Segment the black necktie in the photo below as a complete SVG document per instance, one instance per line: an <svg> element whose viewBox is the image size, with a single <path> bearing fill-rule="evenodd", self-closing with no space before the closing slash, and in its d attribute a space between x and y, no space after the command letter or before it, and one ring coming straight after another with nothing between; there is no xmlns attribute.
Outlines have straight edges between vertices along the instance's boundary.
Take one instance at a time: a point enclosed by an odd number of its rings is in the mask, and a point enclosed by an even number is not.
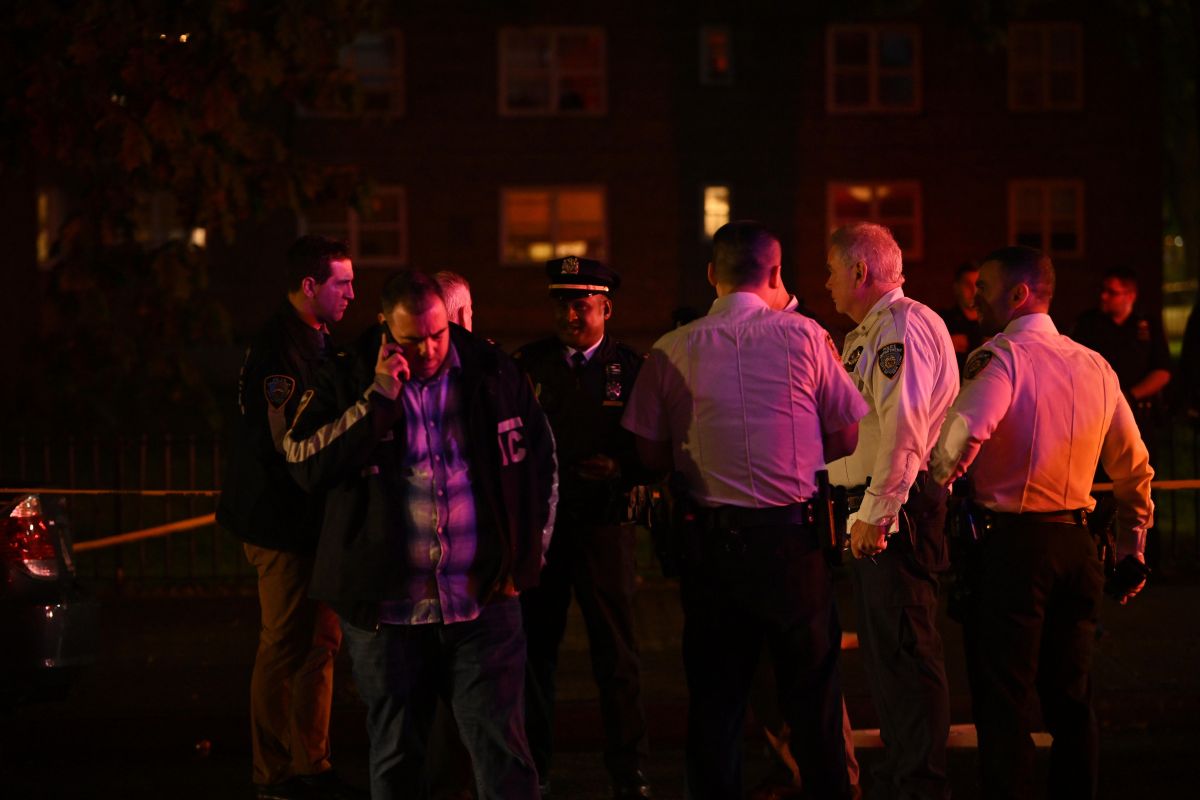
<svg viewBox="0 0 1200 800"><path fill-rule="evenodd" d="M571 359L575 372L581 371L584 366L587 362L587 357L581 352L577 351L572 354Z"/></svg>

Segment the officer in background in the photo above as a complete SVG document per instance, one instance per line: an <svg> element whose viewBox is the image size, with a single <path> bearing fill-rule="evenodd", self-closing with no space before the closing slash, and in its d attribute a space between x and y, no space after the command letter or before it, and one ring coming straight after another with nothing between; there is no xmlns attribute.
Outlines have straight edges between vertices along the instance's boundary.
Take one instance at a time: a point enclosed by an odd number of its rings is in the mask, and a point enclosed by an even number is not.
<svg viewBox="0 0 1200 800"><path fill-rule="evenodd" d="M1050 259L1030 247L1009 247L991 253L981 266L977 297L985 334L997 334L968 358L962 390L944 422L930 465L934 480L945 485L970 469L979 541L969 565L974 577L964 620L964 642L979 744L984 798L1032 797L1034 700L1041 700L1042 717L1052 737L1048 797L1094 798L1097 790L1098 727L1091 703L1090 667L1104 573L1085 520L1094 503L1090 492L1098 460L1113 478L1119 525L1118 555L1135 574L1142 563L1145 531L1152 523L1150 488L1153 472L1130 408L1112 368L1098 354L1059 334L1048 313L1056 279ZM1145 580L1138 578L1110 589L1123 603L1137 593Z"/></svg>
<svg viewBox="0 0 1200 800"><path fill-rule="evenodd" d="M641 482L632 436L620 427L620 419L642 361L638 353L606 335L605 326L612 313L611 293L619 287L619 274L598 261L573 256L546 262L556 335L521 347L513 356L530 378L555 435L560 476L558 516L539 585L521 596L528 645L526 722L529 741L543 784L543 797L548 793L558 652L565 630L572 592L579 604L588 633L593 672L598 686L606 741L604 756L617 798L650 797L650 787L640 768L647 752L646 724L641 695L640 665L633 618L635 528L627 520L627 490Z"/></svg>
<svg viewBox="0 0 1200 800"><path fill-rule="evenodd" d="M240 413L217 513L219 523L243 541L247 558L257 571L261 616L260 638L251 684L251 724L254 782L259 800L288 800L295 797L350 795L331 770L328 732L334 662L342 637L337 617L325 604L307 598L322 519L323 498L306 494L288 474L281 443L304 393L330 355L328 325L340 320L354 295L352 263L345 243L318 236L303 236L287 252L288 299L249 346L239 382Z"/></svg>
<svg viewBox="0 0 1200 800"><path fill-rule="evenodd" d="M694 524L682 533L686 554L680 585L684 611L683 658L689 693L686 757L688 798L727 798L742 796L742 736L750 685L765 643L772 657L783 716L791 730L790 748L811 797L840 798L850 794L842 730L842 700L838 663L840 636L830 571L815 523L816 474L826 461L854 451L858 421L868 409L842 368L827 332L800 314L778 313L769 304L780 281L781 252L778 239L757 222L730 222L715 233L707 278L718 294L708 315L661 336L648 356L621 423L637 435L638 454L651 470L678 470L696 507Z"/></svg>
<svg viewBox="0 0 1200 800"><path fill-rule="evenodd" d="M852 455L829 464L830 481L861 497L861 505L851 517L852 578L854 582L860 646L885 748L885 758L873 768L872 797L949 798L945 750L949 727L949 698L942 643L937 627L937 574L948 566L944 528L946 491L927 481L926 466L946 412L957 393L959 383L952 342L944 322L934 311L904 295L902 253L888 228L873 223L856 223L836 230L831 237L827 281L836 309L858 323L844 341L841 361L872 410L862 421L858 446Z"/></svg>
<svg viewBox="0 0 1200 800"><path fill-rule="evenodd" d="M968 261L959 265L955 271L955 278L952 286L955 302L953 306L939 312L950 334L959 371L964 367L967 356L982 344L983 336L980 327L978 310L975 305L976 285L979 269L978 264L972 261Z"/></svg>

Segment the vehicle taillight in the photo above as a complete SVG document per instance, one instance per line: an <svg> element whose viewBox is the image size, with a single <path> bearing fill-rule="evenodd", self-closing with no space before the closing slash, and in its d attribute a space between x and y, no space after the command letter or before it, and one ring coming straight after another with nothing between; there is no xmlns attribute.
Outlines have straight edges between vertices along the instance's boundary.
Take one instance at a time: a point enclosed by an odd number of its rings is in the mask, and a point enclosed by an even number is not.
<svg viewBox="0 0 1200 800"><path fill-rule="evenodd" d="M58 563L55 542L55 533L51 530L43 516L40 502L37 496L31 495L20 501L7 517L0 521L0 559L6 564L16 564L21 566L33 577L53 579L58 576Z"/></svg>

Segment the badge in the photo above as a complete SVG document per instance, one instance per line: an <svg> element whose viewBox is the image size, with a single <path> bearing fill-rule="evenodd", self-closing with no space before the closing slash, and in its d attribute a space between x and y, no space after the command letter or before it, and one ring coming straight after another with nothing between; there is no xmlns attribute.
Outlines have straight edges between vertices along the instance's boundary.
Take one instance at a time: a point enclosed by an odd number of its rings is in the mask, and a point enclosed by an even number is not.
<svg viewBox="0 0 1200 800"><path fill-rule="evenodd" d="M844 366L847 372L852 372L855 370L863 352L863 347L859 346L849 356L844 363Z"/></svg>
<svg viewBox="0 0 1200 800"><path fill-rule="evenodd" d="M970 380L974 378L989 364L993 357L993 352L986 350L980 350L973 355L967 362L964 368L964 380Z"/></svg>
<svg viewBox="0 0 1200 800"><path fill-rule="evenodd" d="M621 399L623 389L621 380L622 370L620 363L610 363L605 365L606 378L605 395L605 401L617 401Z"/></svg>
<svg viewBox="0 0 1200 800"><path fill-rule="evenodd" d="M1140 342L1149 342L1151 338L1150 333L1150 326L1148 320L1143 319L1138 321L1137 326L1137 337Z"/></svg>
<svg viewBox="0 0 1200 800"><path fill-rule="evenodd" d="M264 394L269 405L276 410L283 407L291 397L296 385L296 380L286 375L272 375L264 378Z"/></svg>
<svg viewBox="0 0 1200 800"><path fill-rule="evenodd" d="M563 274L578 274L580 269L580 265L577 257L573 256L569 256L563 260L562 267Z"/></svg>
<svg viewBox="0 0 1200 800"><path fill-rule="evenodd" d="M878 351L877 359L880 370L889 379L894 378L901 368L904 356L904 345L898 342L885 345Z"/></svg>

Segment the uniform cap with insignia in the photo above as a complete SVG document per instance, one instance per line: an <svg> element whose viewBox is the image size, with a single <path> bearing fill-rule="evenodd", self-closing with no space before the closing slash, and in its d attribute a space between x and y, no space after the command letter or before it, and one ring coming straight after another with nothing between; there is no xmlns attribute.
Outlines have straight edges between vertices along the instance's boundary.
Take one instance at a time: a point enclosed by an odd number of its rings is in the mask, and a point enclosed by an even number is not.
<svg viewBox="0 0 1200 800"><path fill-rule="evenodd" d="M620 286L620 275L598 260L569 256L548 261L545 268L549 281L549 291L551 296L568 298L601 294L608 295Z"/></svg>

